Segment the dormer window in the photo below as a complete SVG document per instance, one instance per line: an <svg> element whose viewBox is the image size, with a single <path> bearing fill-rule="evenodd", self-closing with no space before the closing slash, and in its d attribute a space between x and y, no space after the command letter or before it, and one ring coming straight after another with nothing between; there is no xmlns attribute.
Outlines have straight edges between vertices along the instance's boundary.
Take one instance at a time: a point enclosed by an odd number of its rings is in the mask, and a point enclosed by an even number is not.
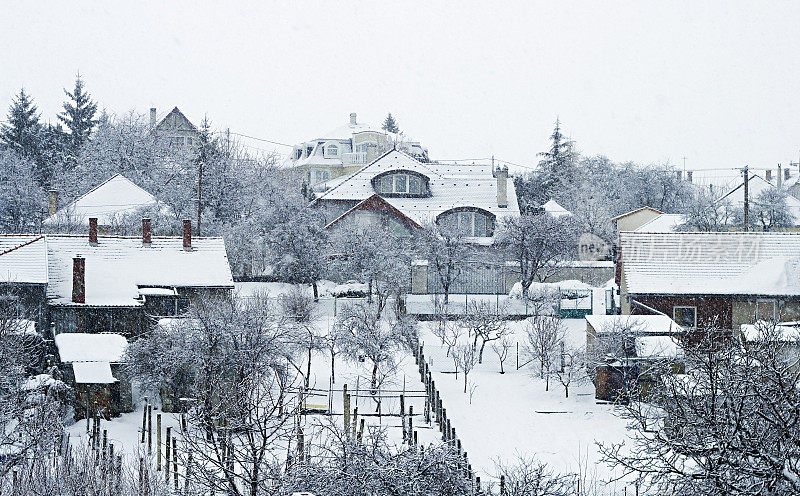
<svg viewBox="0 0 800 496"><path fill-rule="evenodd" d="M325 151L325 156L333 158L338 157L339 154L339 150L338 148L335 144L331 144L326 146Z"/></svg>
<svg viewBox="0 0 800 496"><path fill-rule="evenodd" d="M474 207L459 207L447 211L439 215L436 221L440 227L453 233L457 233L462 236L471 237L490 237L494 235L495 216L490 212Z"/></svg>
<svg viewBox="0 0 800 496"><path fill-rule="evenodd" d="M421 174L411 171L391 171L380 174L373 179L373 187L377 193L384 196L419 197L425 197L430 196L428 188L428 178Z"/></svg>

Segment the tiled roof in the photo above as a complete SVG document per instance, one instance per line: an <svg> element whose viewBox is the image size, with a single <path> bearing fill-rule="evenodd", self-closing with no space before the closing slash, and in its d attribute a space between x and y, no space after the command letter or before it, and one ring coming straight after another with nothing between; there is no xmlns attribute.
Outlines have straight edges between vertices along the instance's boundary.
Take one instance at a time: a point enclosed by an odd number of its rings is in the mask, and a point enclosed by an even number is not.
<svg viewBox="0 0 800 496"><path fill-rule="evenodd" d="M440 214L455 207L477 207L495 214L498 218L520 214L515 189L511 178L507 179L507 199L508 207L502 208L497 205L497 184L490 165L458 165L424 164L397 150L392 150L322 194L317 201L338 200L354 200L361 201L375 194L371 181L376 175L393 170L408 170L420 173L429 178L430 197L420 198L384 198L387 202L421 225L431 222Z"/></svg>
<svg viewBox="0 0 800 496"><path fill-rule="evenodd" d="M0 274L10 282L47 283L47 296L51 304L70 304L72 295L73 258L80 254L85 260L86 304L98 306L141 306L139 286L194 287L234 287L223 238L193 238L191 251L184 251L182 237L153 237L150 247L143 246L140 237L99 237L97 245L91 245L86 235L0 236L0 246L5 252L0 256ZM4 247L18 246L13 251Z"/></svg>
<svg viewBox="0 0 800 496"><path fill-rule="evenodd" d="M44 237L40 235L5 235L0 237L0 282L34 284L46 284L48 275L47 270L47 252Z"/></svg>
<svg viewBox="0 0 800 496"><path fill-rule="evenodd" d="M114 219L126 214L132 213L141 208L150 207L157 204L158 200L151 194L120 174L117 174L69 204L59 210L53 215L44 220L44 224L50 226L68 224L87 225L89 217L97 217L99 225L111 225Z"/></svg>
<svg viewBox="0 0 800 496"><path fill-rule="evenodd" d="M635 294L800 296L800 234L794 233L692 232L664 233L621 232L620 237L620 247L623 270L629 294Z"/></svg>

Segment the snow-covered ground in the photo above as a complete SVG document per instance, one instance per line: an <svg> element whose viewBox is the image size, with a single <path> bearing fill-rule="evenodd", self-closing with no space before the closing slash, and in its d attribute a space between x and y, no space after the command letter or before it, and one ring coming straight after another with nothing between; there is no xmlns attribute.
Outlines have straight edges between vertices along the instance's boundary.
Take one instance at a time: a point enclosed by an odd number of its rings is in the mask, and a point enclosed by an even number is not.
<svg viewBox="0 0 800 496"><path fill-rule="evenodd" d="M536 376L536 366L528 365L517 369L516 346L512 348L505 363L506 374L501 374L498 357L487 344L482 364L477 365L468 378L473 393L464 393L463 375L453 375L454 366L440 340L431 333L433 322L421 322L419 326L421 342L448 415L477 473L485 479L495 473L496 462L513 463L518 456L534 455L557 471L569 472L588 471L591 478L608 479L610 470L600 463L596 442L618 442L626 438L625 421L614 415L614 406L595 403L593 384L589 382L570 386L570 398L565 398L562 386L551 380L550 391L545 391L544 381ZM311 385L316 394L306 399L307 404L331 406L337 423L341 425L343 408L342 387L345 383L353 396L351 407L359 406L359 414L376 413L376 403L368 394L370 371L367 363L345 361L341 354L336 357L336 380L332 385L330 356L322 350L312 353ZM399 412L399 392L405 392L406 408L412 404L416 415L413 422L421 443L435 442L441 438L437 425L425 424L420 414L424 410L423 386L412 354L402 351L397 355L398 367L382 386L384 397L381 406L382 414ZM125 453L134 454L140 447L143 402L137 396L136 411L102 423L102 429L108 429L110 441ZM323 296L315 307L315 324L318 335L328 332L335 322L334 313L352 299L335 299L330 296L331 285L323 283L320 292ZM276 297L290 290L290 285L275 283L237 283L240 297L263 293ZM585 346L585 322L582 318L565 320L567 331L567 343L578 346ZM397 442L401 440L400 418L371 416L366 418L366 424L387 427L389 437ZM520 364L527 360L523 355L525 321L511 321L512 341L520 345ZM315 433L328 420L328 416L310 415L305 420L307 433ZM81 420L69 429L74 441L86 438L86 422ZM174 414L162 414L162 426L178 429L179 419ZM595 291L595 313L604 312L602 288Z"/></svg>

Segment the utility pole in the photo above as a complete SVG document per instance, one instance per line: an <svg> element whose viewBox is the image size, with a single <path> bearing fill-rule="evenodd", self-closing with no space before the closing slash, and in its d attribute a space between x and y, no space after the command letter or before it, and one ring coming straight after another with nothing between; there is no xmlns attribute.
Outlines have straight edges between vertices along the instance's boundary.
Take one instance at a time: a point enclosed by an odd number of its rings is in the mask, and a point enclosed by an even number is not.
<svg viewBox="0 0 800 496"><path fill-rule="evenodd" d="M199 164L198 173L198 194L197 217L196 236L200 238L201 226L202 198L202 183L204 159L202 156L201 159L198 164Z"/></svg>
<svg viewBox="0 0 800 496"><path fill-rule="evenodd" d="M743 170L744 172L744 206L744 230L746 233L749 229L749 166L746 164Z"/></svg>

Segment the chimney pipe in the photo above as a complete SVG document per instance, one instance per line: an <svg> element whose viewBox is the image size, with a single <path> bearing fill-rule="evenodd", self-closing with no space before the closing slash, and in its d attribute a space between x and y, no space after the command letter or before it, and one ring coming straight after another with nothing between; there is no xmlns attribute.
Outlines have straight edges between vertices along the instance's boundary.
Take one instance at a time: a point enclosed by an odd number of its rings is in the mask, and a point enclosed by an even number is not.
<svg viewBox="0 0 800 496"><path fill-rule="evenodd" d="M59 194L58 190L52 189L48 191L48 214L51 216L57 212L58 208L58 204Z"/></svg>
<svg viewBox="0 0 800 496"><path fill-rule="evenodd" d="M89 219L89 243L92 245L98 245L98 220L95 216Z"/></svg>
<svg viewBox="0 0 800 496"><path fill-rule="evenodd" d="M184 250L190 251L192 248L191 244L192 240L191 235L191 220L183 220L183 246Z"/></svg>
<svg viewBox="0 0 800 496"><path fill-rule="evenodd" d="M79 254L73 258L73 270L72 293L72 303L85 303L85 259Z"/></svg>
<svg viewBox="0 0 800 496"><path fill-rule="evenodd" d="M676 179L679 181L683 180L682 179L682 171L676 171Z"/></svg>
<svg viewBox="0 0 800 496"><path fill-rule="evenodd" d="M350 113L350 125L353 126L357 124L357 119L356 121L357 114L355 113Z"/></svg>
<svg viewBox="0 0 800 496"><path fill-rule="evenodd" d="M782 178L783 180L782 171L782 165L779 163L777 167L777 177L776 179L777 183L777 187L779 190L782 186Z"/></svg>
<svg viewBox="0 0 800 496"><path fill-rule="evenodd" d="M150 123L152 129L156 126L156 108L152 107L154 108L150 108Z"/></svg>
<svg viewBox="0 0 800 496"><path fill-rule="evenodd" d="M771 169L767 169L766 171L766 175L765 177L768 182L771 182L772 180L772 171Z"/></svg>
<svg viewBox="0 0 800 496"><path fill-rule="evenodd" d="M691 183L693 179L693 172L691 171L687 171L686 174L686 180Z"/></svg>
<svg viewBox="0 0 800 496"><path fill-rule="evenodd" d="M789 180L790 178L790 170L788 166L783 172L784 172L784 180Z"/></svg>
<svg viewBox="0 0 800 496"><path fill-rule="evenodd" d="M502 167L496 170L497 186L497 199L498 207L502 208L506 208L508 206L507 195L507 191L508 167Z"/></svg>
<svg viewBox="0 0 800 496"><path fill-rule="evenodd" d="M142 218L142 241L143 245L147 246L151 246L151 219L147 218Z"/></svg>

